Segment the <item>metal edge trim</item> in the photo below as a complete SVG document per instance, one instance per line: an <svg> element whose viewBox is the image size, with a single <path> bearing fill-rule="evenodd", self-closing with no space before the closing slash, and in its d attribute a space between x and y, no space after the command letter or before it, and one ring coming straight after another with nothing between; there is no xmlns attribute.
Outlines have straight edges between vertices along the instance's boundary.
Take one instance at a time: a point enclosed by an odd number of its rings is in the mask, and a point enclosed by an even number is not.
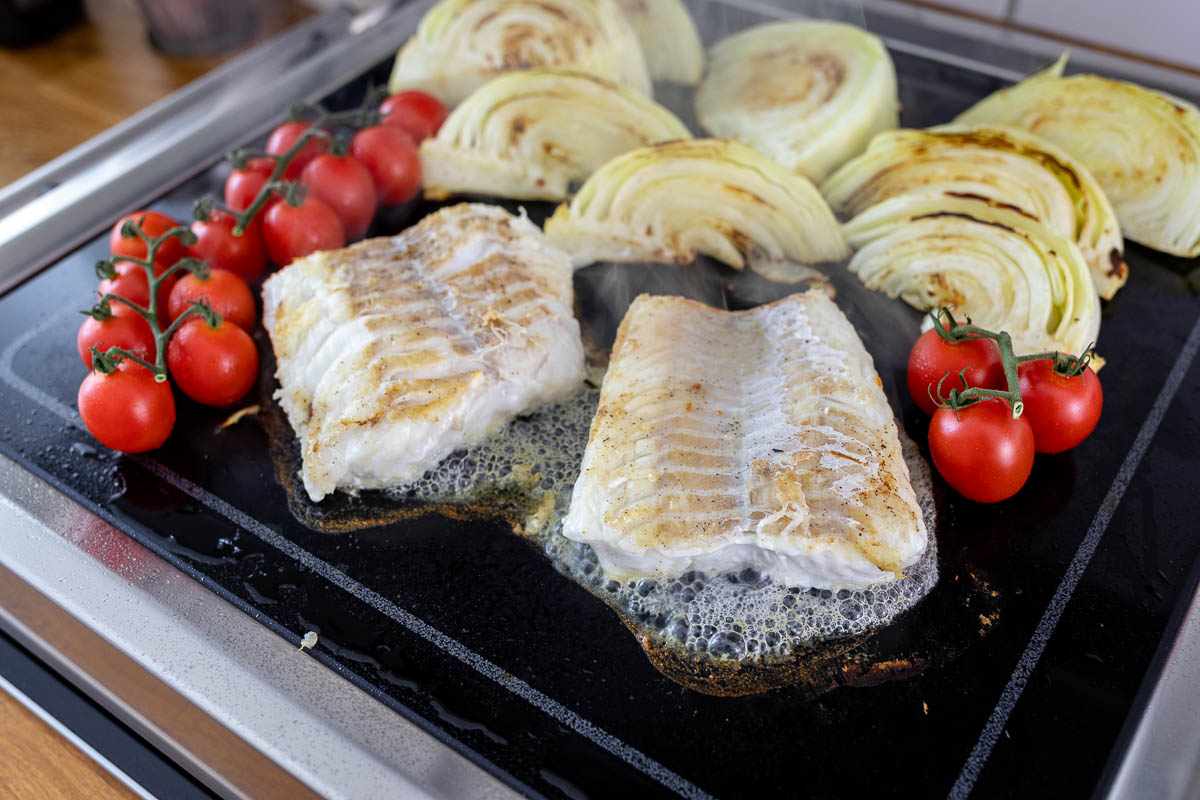
<svg viewBox="0 0 1200 800"><path fill-rule="evenodd" d="M245 614L11 460L0 455L0 595L0 621L21 642L52 662L76 685L183 764L206 784L230 797L291 796L360 797L373 796L514 798L516 794L499 780Z"/></svg>

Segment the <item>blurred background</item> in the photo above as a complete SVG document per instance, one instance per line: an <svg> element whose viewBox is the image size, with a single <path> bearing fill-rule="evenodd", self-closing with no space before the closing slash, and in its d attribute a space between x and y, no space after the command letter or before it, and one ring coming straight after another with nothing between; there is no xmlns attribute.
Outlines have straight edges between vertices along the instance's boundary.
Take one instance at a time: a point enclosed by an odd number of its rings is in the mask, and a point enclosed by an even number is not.
<svg viewBox="0 0 1200 800"><path fill-rule="evenodd" d="M238 53L312 15L334 6L368 7L372 0L19 0L0 0L0 101L4 123L0 136L0 186L7 184L166 95ZM1200 72L1200 48L1195 47L1195 32L1200 30L1200 2L1193 0L981 0L900 2L923 13L949 12L1021 32L1047 34L1064 40ZM897 5L893 0L873 4Z"/></svg>

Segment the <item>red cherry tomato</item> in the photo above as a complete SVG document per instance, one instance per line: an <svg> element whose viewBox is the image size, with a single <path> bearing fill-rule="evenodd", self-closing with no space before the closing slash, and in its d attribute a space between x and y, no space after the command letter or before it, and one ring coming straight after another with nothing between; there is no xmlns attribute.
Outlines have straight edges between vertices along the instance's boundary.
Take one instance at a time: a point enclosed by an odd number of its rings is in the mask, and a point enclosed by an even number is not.
<svg viewBox="0 0 1200 800"><path fill-rule="evenodd" d="M373 179L380 204L391 205L406 202L416 194L420 186L421 170L416 147L404 130L397 125L378 125L362 129L354 137L351 144L351 154L365 165Z"/></svg>
<svg viewBox="0 0 1200 800"><path fill-rule="evenodd" d="M92 369L92 346L96 345L102 352L111 347L116 346L139 355L146 360L153 362L157 356L153 333L146 319L119 302L109 304L114 316L101 322L90 316L86 317L77 334L77 350L87 369Z"/></svg>
<svg viewBox="0 0 1200 800"><path fill-rule="evenodd" d="M207 299L212 308L227 321L249 333L254 327L256 316L254 297L245 281L232 272L220 269L212 269L207 279L202 281L194 274L185 275L174 287L169 298L167 307L168 321L172 322L187 310L195 300Z"/></svg>
<svg viewBox="0 0 1200 800"><path fill-rule="evenodd" d="M242 212L251 205L269 179L275 167L275 161L271 158L255 158L248 161L243 169L234 169L226 180L224 191L225 206L236 212Z"/></svg>
<svg viewBox="0 0 1200 800"><path fill-rule="evenodd" d="M167 359L169 371L177 386L189 397L199 403L219 407L229 405L244 397L253 385L258 376L258 353L253 341L244 330L223 320L216 328L211 328L201 317L185 321L168 342Z"/></svg>
<svg viewBox="0 0 1200 800"><path fill-rule="evenodd" d="M275 156L281 156L291 148L305 131L312 127L311 123L302 121L290 121L279 126L271 133L265 148L266 152ZM325 141L319 138L310 138L287 166L282 177L286 180L293 181L298 179L305 166L317 156L327 151L328 147Z"/></svg>
<svg viewBox="0 0 1200 800"><path fill-rule="evenodd" d="M1032 469L1035 451L1033 430L1025 416L1013 420L1009 403L995 398L984 398L979 402L955 413L952 409L938 408L932 418L929 435L931 455L939 472L955 490L969 499L983 503L997 502L1011 497L1024 485Z"/></svg>
<svg viewBox="0 0 1200 800"><path fill-rule="evenodd" d="M136 221L148 238L156 238L170 229L179 226L178 222L166 215L156 212L143 210L128 214L119 219L110 232L109 244L112 255L141 259L147 258L147 244L142 238L136 235L130 238L122 236L121 230L125 222L129 220ZM155 258L155 274L159 275L185 255L185 247L177 238L173 237L166 240L159 246Z"/></svg>
<svg viewBox="0 0 1200 800"><path fill-rule="evenodd" d="M336 249L345 245L346 239L344 229L337 215L325 202L308 195L299 206L292 206L285 202L277 202L268 209L263 220L263 236L271 260L282 267L296 259L320 250Z"/></svg>
<svg viewBox="0 0 1200 800"><path fill-rule="evenodd" d="M149 283L143 266L131 262L122 261L115 263L116 277L109 279L105 279L100 282L98 289L98 298L110 293L121 296L145 308L149 307ZM170 292L178 279L173 275L160 284L157 293L159 311L165 313ZM115 301L110 304L114 308L122 303Z"/></svg>
<svg viewBox="0 0 1200 800"><path fill-rule="evenodd" d="M192 232L196 234L197 242L188 248L189 254L195 258L208 261L210 267L231 272L247 282L257 281L265 271L267 264L267 252L262 236L260 215L256 215L241 235L233 234L237 219L228 213L214 209L206 220L195 220L191 225Z"/></svg>
<svg viewBox="0 0 1200 800"><path fill-rule="evenodd" d="M1037 452L1056 453L1071 449L1088 437L1097 425L1103 407L1103 395L1099 378L1089 366L1082 374L1068 378L1054 371L1052 358L1021 363L1018 367L1020 389L1025 408L1024 416L1028 417L1033 433Z"/></svg>
<svg viewBox="0 0 1200 800"><path fill-rule="evenodd" d="M908 389L915 403L927 414L933 414L937 407L930 394L936 396L938 383L949 371L950 375L942 384L942 396L948 396L950 389L966 389L958 375L965 367L967 383L974 387L998 389L1006 388L1003 368L998 349L992 340L985 338L970 338L957 343L946 342L932 329L920 335L910 352L906 375Z"/></svg>
<svg viewBox="0 0 1200 800"><path fill-rule="evenodd" d="M174 398L169 383L155 381L152 371L135 362L124 359L111 374L106 375L92 371L81 384L77 399L79 413L90 433L107 448L127 453L143 452L160 447L169 435L175 420Z"/></svg>
<svg viewBox="0 0 1200 800"><path fill-rule="evenodd" d="M448 115L448 110L438 99L426 93L414 89L391 95L380 104L379 110L386 124L398 126L407 131L415 142L435 135L438 131Z"/></svg>
<svg viewBox="0 0 1200 800"><path fill-rule="evenodd" d="M375 188L372 177L362 163L352 156L337 157L330 154L322 154L311 161L302 172L300 180L309 190L310 195L324 202L332 208L343 224L348 242L362 237L369 226L377 207Z"/></svg>

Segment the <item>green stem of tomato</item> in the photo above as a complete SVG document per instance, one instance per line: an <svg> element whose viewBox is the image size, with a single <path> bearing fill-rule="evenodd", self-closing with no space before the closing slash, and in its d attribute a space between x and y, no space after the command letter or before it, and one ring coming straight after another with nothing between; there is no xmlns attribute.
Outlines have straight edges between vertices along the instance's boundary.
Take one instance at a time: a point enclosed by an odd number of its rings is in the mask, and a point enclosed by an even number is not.
<svg viewBox="0 0 1200 800"><path fill-rule="evenodd" d="M1088 345L1080 356L1053 351L1019 356L1015 354L1009 332L996 332L972 325L969 316L964 324L958 324L949 308L943 307L930 313L934 329L939 337L950 343L957 343L972 338L987 338L995 342L999 351L1007 385L1007 391L967 386L965 390L952 389L947 397L942 397L941 390L942 382L949 376L949 372L939 381L936 391L935 403L940 406L954 409L956 414L959 409L968 407L986 397L1005 399L1010 405L1014 419L1019 418L1023 412L1024 406L1019 389L1018 365L1025 362L1044 359L1054 359L1054 370L1065 377L1072 377L1082 373L1091 359L1093 343ZM965 387L966 382L964 369L959 377Z"/></svg>
<svg viewBox="0 0 1200 800"><path fill-rule="evenodd" d="M334 139L329 132L318 127L319 120L303 132L286 152L276 158L274 169L249 207L236 217L236 223L232 231L235 236L241 236L254 217L268 201L287 168L297 155L312 138L319 138L328 144Z"/></svg>
<svg viewBox="0 0 1200 800"><path fill-rule="evenodd" d="M104 351L100 351L97 345L93 345L91 349L94 370L104 374L110 374L122 360L128 359L144 366L154 374L155 381L160 383L166 381L167 377L165 372L159 372L156 365L150 363L134 353L117 346L113 346Z"/></svg>
<svg viewBox="0 0 1200 800"><path fill-rule="evenodd" d="M144 259L116 256L97 264L97 274L115 274L115 261L126 261L139 265L146 274L149 292L148 306L144 307L118 294L106 293L99 301L99 305L106 305L111 302L120 302L142 316L150 326L156 347L156 361L152 364L120 348L110 348L105 355L131 359L145 366L154 373L156 381L165 381L167 377L166 349L171 335L177 328L179 321L193 313L202 313L189 308L173 323L164 329L161 322L166 309L159 309L159 288L179 272L188 271L203 277L209 273L207 263L191 257L182 258L160 275L155 275L154 262L159 250L168 239L174 238L187 247L196 243L196 236L188 227L174 226L157 237L149 237L135 220L127 220L121 228L121 235L126 238L140 238L146 245L147 253ZM109 372L115 367L117 360L101 360L100 372Z"/></svg>

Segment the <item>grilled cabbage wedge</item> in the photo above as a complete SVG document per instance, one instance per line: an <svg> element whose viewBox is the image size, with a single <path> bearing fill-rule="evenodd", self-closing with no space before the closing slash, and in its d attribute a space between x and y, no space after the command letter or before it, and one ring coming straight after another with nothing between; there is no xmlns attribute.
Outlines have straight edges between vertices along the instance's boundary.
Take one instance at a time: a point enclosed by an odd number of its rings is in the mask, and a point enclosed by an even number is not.
<svg viewBox="0 0 1200 800"><path fill-rule="evenodd" d="M652 80L690 85L699 84L704 68L704 50L694 22L681 0L616 0L637 35Z"/></svg>
<svg viewBox="0 0 1200 800"><path fill-rule="evenodd" d="M1190 258L1200 255L1200 109L1185 100L1125 82L1089 75L1063 76L1065 53L1055 64L1009 88L998 91L957 117L957 123L1010 125L1028 130L1070 153L1093 173L1114 207L1125 236L1156 250Z"/></svg>
<svg viewBox="0 0 1200 800"><path fill-rule="evenodd" d="M789 282L812 277L807 265L842 260L850 253L837 220L815 187L805 178L787 170L745 145L722 139L692 139L639 148L609 161L589 178L569 204L561 204L544 227L549 242L569 253L576 268L598 261L639 261L689 263L701 252L739 269L747 266L773 280Z"/></svg>
<svg viewBox="0 0 1200 800"><path fill-rule="evenodd" d="M897 196L868 208L844 226L847 238L857 251L848 266L869 288L884 292L924 311L946 305L984 328L1009 331L1018 352L1062 351L1079 354L1096 342L1100 323L1100 302L1082 254L1076 244L1029 215L981 199L946 196L941 198Z"/></svg>
<svg viewBox="0 0 1200 800"><path fill-rule="evenodd" d="M581 182L611 158L639 146L692 136L688 130L671 112L640 93L590 74L557 70L535 70L498 76L477 90L451 113L436 136L422 141L420 152L425 197L440 200L458 192L521 199L566 200L570 184Z"/></svg>
<svg viewBox="0 0 1200 800"><path fill-rule="evenodd" d="M757 26L722 40L710 50L708 73L694 96L697 121L710 133L747 143L779 163L818 182L845 161L861 152L876 133L898 126L897 84L893 63L880 39L860 28L842 23L823 21L791 21Z"/></svg>
<svg viewBox="0 0 1200 800"><path fill-rule="evenodd" d="M651 95L651 84L637 36L614 0L442 0L423 15L415 35L398 51L389 83L389 90L419 89L431 93L449 106L455 106L494 76L511 71L541 67L561 67L598 75Z"/></svg>
<svg viewBox="0 0 1200 800"><path fill-rule="evenodd" d="M1094 283L1101 298L1110 299L1126 280L1129 271L1123 257L1123 239L1116 215L1098 182L1081 163L1051 144L1021 130L982 126L943 126L927 130L898 130L881 133L872 140L866 152L844 165L821 186L822 192L838 216L850 217L879 202L895 197L924 198L950 195L975 196L1013 207L1044 222L1057 233L1076 242L1088 264Z"/></svg>

